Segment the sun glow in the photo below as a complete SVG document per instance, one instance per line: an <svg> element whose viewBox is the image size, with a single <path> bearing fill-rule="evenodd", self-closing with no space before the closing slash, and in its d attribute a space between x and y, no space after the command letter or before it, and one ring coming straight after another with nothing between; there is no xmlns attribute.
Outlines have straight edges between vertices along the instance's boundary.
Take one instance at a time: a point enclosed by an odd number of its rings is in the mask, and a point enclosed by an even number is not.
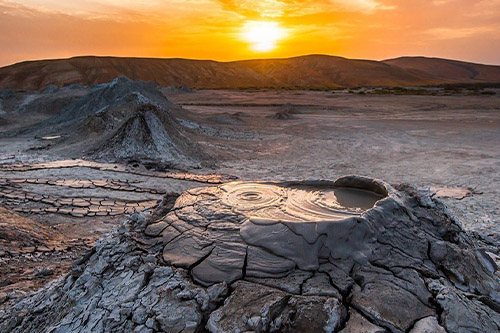
<svg viewBox="0 0 500 333"><path fill-rule="evenodd" d="M277 47L277 43L284 38L286 34L284 29L280 27L278 23L276 22L249 21L244 25L243 29L242 36L245 40L251 44L251 48L255 51L260 52L268 52L273 50Z"/></svg>

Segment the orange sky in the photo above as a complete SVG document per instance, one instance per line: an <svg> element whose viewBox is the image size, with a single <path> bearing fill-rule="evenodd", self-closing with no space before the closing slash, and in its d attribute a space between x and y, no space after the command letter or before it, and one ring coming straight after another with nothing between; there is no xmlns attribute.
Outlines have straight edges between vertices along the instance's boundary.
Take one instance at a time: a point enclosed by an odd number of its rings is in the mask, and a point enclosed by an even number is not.
<svg viewBox="0 0 500 333"><path fill-rule="evenodd" d="M31 59L58 58L80 55L101 55L211 59L222 61L255 58L285 57L316 53L336 55L352 58L383 59L407 55L425 55L500 65L500 0L349 0L266 0L262 1L242 0L163 0L143 1L121 0L7 0L0 0L0 66ZM242 36L242 28L250 21L275 22L287 35L277 43L277 49L265 52L256 51Z"/></svg>

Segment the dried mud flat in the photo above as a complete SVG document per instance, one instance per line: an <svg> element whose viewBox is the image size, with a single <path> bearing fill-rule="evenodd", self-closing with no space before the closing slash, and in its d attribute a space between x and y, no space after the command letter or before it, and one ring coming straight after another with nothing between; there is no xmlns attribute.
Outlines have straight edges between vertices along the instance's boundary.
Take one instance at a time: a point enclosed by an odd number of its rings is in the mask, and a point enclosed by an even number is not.
<svg viewBox="0 0 500 333"><path fill-rule="evenodd" d="M353 332L380 331L498 331L498 283L495 260L499 258L500 154L500 97L494 96L362 96L343 91L329 92L293 91L188 91L164 89L167 99L182 107L172 109L177 129L211 160L196 170L181 171L132 159L128 164L75 158L75 148L68 149L55 131L7 135L0 140L0 196L2 237L18 241L1 243L0 326L11 331L83 331L87 330L140 331L221 331L316 330ZM377 184L344 191L332 181L348 173L386 180ZM32 296L21 296L66 273L71 272ZM379 298L387 299L388 308L372 303ZM384 210L389 201L395 205L391 214ZM238 178L247 181L218 186ZM342 235L338 230L348 230L354 234ZM412 183L416 187L390 184ZM134 215L113 231L130 214ZM264 235L280 235L275 240ZM301 184L302 179L317 180Z"/></svg>
<svg viewBox="0 0 500 333"><path fill-rule="evenodd" d="M164 196L174 193L178 193L190 188L230 181L231 177L220 175L208 175L179 172L157 172L143 168L131 167L116 164L92 162L81 160L62 160L58 161L29 164L9 164L0 167L0 201L1 205L0 236L0 302L6 306L26 292L36 290L52 279L67 273L73 261L89 250L103 233L110 231L127 216L135 212L147 212L152 210Z"/></svg>

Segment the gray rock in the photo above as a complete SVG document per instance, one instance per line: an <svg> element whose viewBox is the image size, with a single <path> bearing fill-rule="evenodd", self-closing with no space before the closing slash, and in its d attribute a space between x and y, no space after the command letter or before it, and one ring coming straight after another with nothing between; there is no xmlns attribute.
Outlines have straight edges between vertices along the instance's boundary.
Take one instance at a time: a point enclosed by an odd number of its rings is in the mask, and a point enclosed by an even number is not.
<svg viewBox="0 0 500 333"><path fill-rule="evenodd" d="M3 293L0 293L0 305L6 302L9 298L9 296L5 293L1 292Z"/></svg>
<svg viewBox="0 0 500 333"><path fill-rule="evenodd" d="M442 309L441 319L441 323L448 332L497 332L500 330L500 313L492 310L484 301L480 301L478 297L474 297L459 290L453 287L447 282L445 285L438 281L433 281L428 284L430 288L436 295L436 299Z"/></svg>
<svg viewBox="0 0 500 333"><path fill-rule="evenodd" d="M224 306L215 311L210 316L206 328L211 332L219 332L252 331L260 332L269 331L320 331L333 332L340 327L346 315L346 310L338 299L328 297L310 296L312 297L294 296L282 291L272 288L260 286L247 282L239 281L234 284L235 289L229 298L224 302Z"/></svg>
<svg viewBox="0 0 500 333"><path fill-rule="evenodd" d="M248 263L246 267L246 276L251 277L263 278L270 277L279 277L286 276L290 271L294 269L296 264L291 260L278 256L266 251L261 248L252 246L248 246L247 255Z"/></svg>
<svg viewBox="0 0 500 333"><path fill-rule="evenodd" d="M331 296L341 300L342 296L338 290L330 284L329 278L327 274L321 273L317 273L312 277L305 281L302 287L302 294L307 296L311 295L322 296Z"/></svg>
<svg viewBox="0 0 500 333"><path fill-rule="evenodd" d="M55 270L44 267L40 267L42 268L37 268L35 271L34 278L41 278L53 275Z"/></svg>
<svg viewBox="0 0 500 333"><path fill-rule="evenodd" d="M208 295L211 302L219 302L227 297L228 293L229 293L227 284L224 282L222 283L216 284L209 287L207 290Z"/></svg>
<svg viewBox="0 0 500 333"><path fill-rule="evenodd" d="M415 323L414 327L411 329L410 333L446 333L445 329L439 325L438 321L437 321L436 317L432 316L430 316L422 319Z"/></svg>
<svg viewBox="0 0 500 333"><path fill-rule="evenodd" d="M186 272L168 267L156 266L153 271L144 269L137 263L147 256L138 246L131 232L120 235L115 231L99 241L96 245L92 255L86 260L79 262L84 266L77 278L70 273L65 277L52 282L35 294L21 301L11 309L9 314L0 316L0 331L19 332L41 332L50 331L57 332L122 331L147 331L151 329L173 332L190 331L201 325L203 316L198 295L203 294L208 301L207 292L191 282ZM134 220L125 221L126 229L134 230ZM176 297L180 290L185 292L184 297ZM29 311L34 317L25 316L25 311ZM73 269L80 269L78 265Z"/></svg>
<svg viewBox="0 0 500 333"><path fill-rule="evenodd" d="M349 312L349 318L344 329L339 332L344 333L382 333L387 331L383 328L371 323L357 311L351 308Z"/></svg>
<svg viewBox="0 0 500 333"><path fill-rule="evenodd" d="M295 270L286 276L281 278L257 278L247 277L246 280L252 282L258 283L267 286L285 291L292 294L299 295L301 294L301 290L303 285L306 280L312 277L313 273L297 270Z"/></svg>
<svg viewBox="0 0 500 333"><path fill-rule="evenodd" d="M381 281L374 281L365 284L361 287L357 286L354 288L353 295L352 304L355 308L378 324L396 332L405 332L412 326L415 321L423 317L432 315L435 313L433 309L421 303L419 299L409 291L396 285Z"/></svg>

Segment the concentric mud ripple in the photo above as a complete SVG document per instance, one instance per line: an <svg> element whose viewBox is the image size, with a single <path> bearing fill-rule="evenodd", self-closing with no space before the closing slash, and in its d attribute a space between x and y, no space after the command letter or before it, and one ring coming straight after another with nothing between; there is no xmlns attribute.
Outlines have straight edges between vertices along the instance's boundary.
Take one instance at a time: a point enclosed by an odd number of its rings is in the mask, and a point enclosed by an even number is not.
<svg viewBox="0 0 500 333"><path fill-rule="evenodd" d="M273 185L257 183L230 183L222 187L226 193L223 197L223 201L228 205L236 208L241 211L249 211L258 210L262 208L275 207L281 206L286 198L285 199L286 192L285 188Z"/></svg>
<svg viewBox="0 0 500 333"><path fill-rule="evenodd" d="M360 215L365 211L373 207L383 196L373 192L356 188L336 187L333 183L321 184L277 185L270 183L242 183L236 182L221 186L225 193L223 197L223 203L252 218L256 218L297 222L315 222L325 220L339 220Z"/></svg>

